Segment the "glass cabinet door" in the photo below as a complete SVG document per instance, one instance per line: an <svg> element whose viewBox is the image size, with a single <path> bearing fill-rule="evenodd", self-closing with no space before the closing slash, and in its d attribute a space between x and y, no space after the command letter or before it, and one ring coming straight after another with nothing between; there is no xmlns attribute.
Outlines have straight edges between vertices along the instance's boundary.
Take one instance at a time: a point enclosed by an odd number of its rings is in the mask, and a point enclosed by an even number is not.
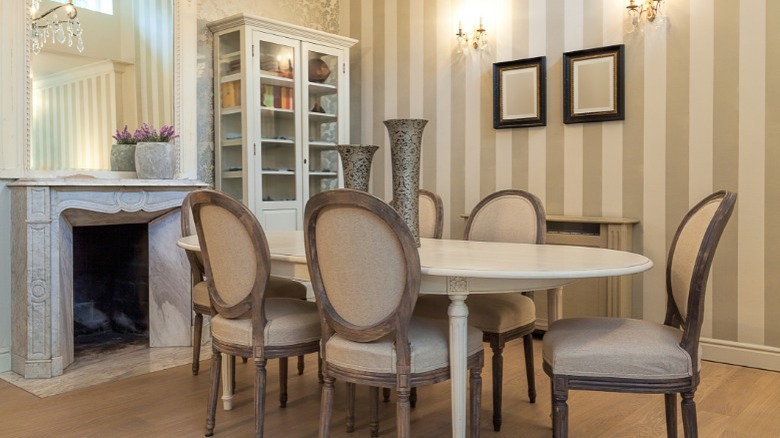
<svg viewBox="0 0 780 438"><path fill-rule="evenodd" d="M303 183L305 199L318 193L339 187L340 161L335 147L339 140L339 104L340 63L339 52L327 47L303 43L303 57L306 74L303 81L304 85L304 133L305 179Z"/></svg>
<svg viewBox="0 0 780 438"><path fill-rule="evenodd" d="M216 188L243 202L244 196L247 192L247 183L245 170L247 165L246 161L244 132L242 118L244 106L242 100L242 71L241 30L216 35L216 47L215 71L217 87L215 94L217 113L216 135L218 152L216 156L217 175Z"/></svg>
<svg viewBox="0 0 780 438"><path fill-rule="evenodd" d="M268 40L260 40L257 44L259 50L257 58L259 75L259 103L260 131L259 152L260 156L259 167L262 180L260 202L282 202L297 201L300 196L298 185L300 168L296 133L301 131L296 127L300 122L296 115L297 106L296 93L296 82L300 73L297 65L298 55L298 43L292 40L267 36Z"/></svg>

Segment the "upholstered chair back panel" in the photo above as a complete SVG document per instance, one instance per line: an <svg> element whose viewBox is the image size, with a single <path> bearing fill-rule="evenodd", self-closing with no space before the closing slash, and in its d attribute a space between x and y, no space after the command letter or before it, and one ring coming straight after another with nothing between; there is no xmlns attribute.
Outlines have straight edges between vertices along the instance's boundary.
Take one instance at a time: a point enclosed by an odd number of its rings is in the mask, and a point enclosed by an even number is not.
<svg viewBox="0 0 780 438"><path fill-rule="evenodd" d="M406 268L403 250L393 230L379 217L366 209L354 207L343 207L336 209L326 209L321 213L316 226L316 248L323 285L334 311L345 321L356 326L368 327L377 324L395 312L401 300L406 283Z"/></svg>
<svg viewBox="0 0 780 438"><path fill-rule="evenodd" d="M187 195L182 205L181 212L182 236L187 236L196 234L196 227L190 201L190 195ZM203 257L201 251L193 251L201 267L204 266Z"/></svg>
<svg viewBox="0 0 780 438"><path fill-rule="evenodd" d="M435 233L437 222L437 207L433 199L426 196L420 195L419 198L419 236L423 238L435 238Z"/></svg>
<svg viewBox="0 0 780 438"><path fill-rule="evenodd" d="M716 212L722 201L722 198L717 198L706 204L692 215L687 222L682 225L676 244L671 255L670 264L670 282L675 303L683 319L686 318L691 283L694 270L705 235Z"/></svg>
<svg viewBox="0 0 780 438"><path fill-rule="evenodd" d="M216 292L228 308L239 303L251 294L257 272L257 261L251 236L237 217L218 205L203 205L200 210L200 220L207 249Z"/></svg>
<svg viewBox="0 0 780 438"><path fill-rule="evenodd" d="M478 210L472 212L473 217L467 240L494 241L520 243L537 243L538 230L537 225L537 214L533 204L529 199L520 196L513 195L498 197L490 201Z"/></svg>

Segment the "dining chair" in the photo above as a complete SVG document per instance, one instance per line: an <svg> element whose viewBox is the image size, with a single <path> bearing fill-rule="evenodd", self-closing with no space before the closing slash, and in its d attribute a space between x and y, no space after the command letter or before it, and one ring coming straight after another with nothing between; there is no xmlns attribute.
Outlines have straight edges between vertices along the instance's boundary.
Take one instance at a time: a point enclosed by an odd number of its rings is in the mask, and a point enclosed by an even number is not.
<svg viewBox="0 0 780 438"><path fill-rule="evenodd" d="M200 360L200 351L202 342L203 315L210 315L212 311L204 272L203 257L199 251L185 250L191 268L192 286L191 294L192 300L192 308L195 315L194 323L192 373L198 376ZM300 299L306 299L307 289L303 284L284 278L271 276L266 292L266 297L284 297ZM191 191L184 199L182 203L180 220L182 236L196 235L195 223L190 200ZM301 354L298 358L298 375L304 374L304 358ZM287 358L280 359L280 365L284 370L286 380ZM231 364L234 367L234 360L230 360ZM282 395L286 397L286 392Z"/></svg>
<svg viewBox="0 0 780 438"><path fill-rule="evenodd" d="M306 256L322 325L321 353L324 382L322 394L319 437L329 436L333 404L335 379L371 387L370 425L372 436L378 432L378 387L395 388L397 392L397 435L404 438L410 436L410 391L412 387L433 384L450 378L448 326L444 321L411 316L421 282L420 260L416 244L409 229L396 211L383 201L367 193L348 189L337 189L316 194L307 202L304 218ZM467 365L470 371L470 414L471 436L478 436L483 353L481 332L473 328L468 331L468 354Z"/></svg>
<svg viewBox="0 0 780 438"><path fill-rule="evenodd" d="M255 365L255 395L254 400L255 436L262 437L264 414L267 360L318 352L320 336L319 318L315 304L304 300L289 298L271 298L266 296L270 270L270 253L265 235L257 219L247 207L223 193L210 190L204 190L191 193L190 200L204 262L206 282L212 307L211 330L213 354L211 369L212 382L209 395L205 436L213 435L221 369L221 354L252 358ZM286 392L286 377L280 371L280 391Z"/></svg>
<svg viewBox="0 0 780 438"><path fill-rule="evenodd" d="M552 324L543 339L543 368L551 379L553 428L553 437L568 437L568 393L570 389L603 391L664 394L667 436L677 437L677 393L681 394L684 437L696 437L698 433L694 395L700 380L701 354L699 340L703 320L706 285L716 248L736 202L736 193L721 191L708 196L692 208L682 220L671 243L666 269L667 306L664 323L622 318L580 318L562 319Z"/></svg>
<svg viewBox="0 0 780 438"><path fill-rule="evenodd" d="M470 295L466 303L469 310L469 324L483 331L484 341L489 343L492 350L493 402L493 425L495 431L500 431L502 422L503 363L503 350L507 342L519 338L523 339L528 396L531 403L535 403L536 397L532 334L535 329L536 311L533 299L521 293L503 294ZM536 196L523 190L508 189L495 192L482 199L474 208L469 216L464 233L465 240L544 244L546 227L545 212L541 202ZM446 319L449 300L446 296L425 295L420 298L415 309L415 315Z"/></svg>

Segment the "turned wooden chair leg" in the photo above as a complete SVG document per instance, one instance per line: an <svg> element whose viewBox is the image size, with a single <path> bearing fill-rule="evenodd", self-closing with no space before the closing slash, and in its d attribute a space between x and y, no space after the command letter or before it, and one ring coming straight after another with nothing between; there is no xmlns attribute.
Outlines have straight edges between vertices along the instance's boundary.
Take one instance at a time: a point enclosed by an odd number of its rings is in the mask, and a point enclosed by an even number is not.
<svg viewBox="0 0 780 438"><path fill-rule="evenodd" d="M304 356L299 354L297 362L297 367L298 375L302 375L304 372L304 366L305 368L304 360Z"/></svg>
<svg viewBox="0 0 780 438"><path fill-rule="evenodd" d="M370 417L369 423L370 435L373 438L379 436L379 387L370 386L369 389Z"/></svg>
<svg viewBox="0 0 780 438"><path fill-rule="evenodd" d="M263 434L265 397L266 379L266 361L263 359L255 359L255 364L256 368L255 373L255 398L254 402L255 406L255 436L258 438L262 438Z"/></svg>
<svg viewBox="0 0 780 438"><path fill-rule="evenodd" d="M536 396L534 364L533 345L533 339L530 333L523 337L524 352L525 358L525 363L527 378L528 394L530 403L535 403Z"/></svg>
<svg viewBox="0 0 780 438"><path fill-rule="evenodd" d="M321 409L320 416L319 437L321 438L325 438L329 436L330 425L333 406L334 386L334 378L329 376L323 377L323 385L321 399Z"/></svg>
<svg viewBox="0 0 780 438"><path fill-rule="evenodd" d="M321 356L320 358L318 353L318 381L320 384L324 383L323 374L322 361Z"/></svg>
<svg viewBox="0 0 780 438"><path fill-rule="evenodd" d="M670 394L665 394L665 414L666 418L667 438L677 438L677 411L676 407L677 401L677 396L675 392Z"/></svg>
<svg viewBox="0 0 780 438"><path fill-rule="evenodd" d="M397 391L397 436L400 437L406 438L410 437L410 405L409 400L410 392L410 388L399 388Z"/></svg>
<svg viewBox="0 0 780 438"><path fill-rule="evenodd" d="M478 438L480 434L480 421L481 399L482 382L481 375L481 368L473 368L469 370L470 374L470 382L469 386L470 394L470 436L473 438Z"/></svg>
<svg viewBox="0 0 780 438"><path fill-rule="evenodd" d="M694 391L682 393L682 417L684 434L685 438L698 438L696 405L694 399Z"/></svg>
<svg viewBox="0 0 780 438"><path fill-rule="evenodd" d="M212 380L210 389L207 410L206 429L205 436L212 436L215 425L215 416L218 398L222 360L221 353L215 349L212 356L211 373L211 380Z"/></svg>
<svg viewBox="0 0 780 438"><path fill-rule="evenodd" d="M568 408L567 404L568 392L568 387L563 377L552 376L551 380L552 404L553 428L553 438L564 438L568 437Z"/></svg>
<svg viewBox="0 0 780 438"><path fill-rule="evenodd" d="M355 384L347 381L346 386L346 403L347 407L346 412L346 432L350 433L354 432L355 414Z"/></svg>
<svg viewBox="0 0 780 438"><path fill-rule="evenodd" d="M391 389L389 388L384 388L382 389L383 397L383 402L387 403L388 402L389 402L391 391Z"/></svg>
<svg viewBox="0 0 780 438"><path fill-rule="evenodd" d="M236 367L236 357L232 355L228 355L229 359L228 361L230 365L231 369L231 385L233 389L233 391L235 391L236 383L236 371L235 373Z"/></svg>
<svg viewBox="0 0 780 438"><path fill-rule="evenodd" d="M494 431L500 431L502 420L501 413L502 409L503 369L503 358L502 353L504 344L502 339L496 335L491 335L490 340L490 345L493 352L492 360L493 392L493 421Z"/></svg>
<svg viewBox="0 0 780 438"><path fill-rule="evenodd" d="M279 384L280 388L279 401L281 408L285 408L288 399L287 386L288 364L288 358L284 357L279 359Z"/></svg>
<svg viewBox="0 0 780 438"><path fill-rule="evenodd" d="M202 337L203 319L203 315L199 313L196 313L194 323L193 350L192 373L193 375L197 376L199 371L200 351Z"/></svg>

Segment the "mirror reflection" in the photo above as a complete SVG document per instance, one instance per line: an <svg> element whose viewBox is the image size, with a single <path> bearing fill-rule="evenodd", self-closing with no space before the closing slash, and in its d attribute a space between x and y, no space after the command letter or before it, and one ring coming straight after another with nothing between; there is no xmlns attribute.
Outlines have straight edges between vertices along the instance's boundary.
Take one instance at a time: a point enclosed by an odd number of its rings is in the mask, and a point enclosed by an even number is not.
<svg viewBox="0 0 780 438"><path fill-rule="evenodd" d="M110 154L114 131L127 125L131 132L143 122L159 127L164 124L173 124L173 0L74 0L83 33L84 50L80 54L75 45L52 43L51 36L38 55L30 53L32 84L30 167L35 170L110 170ZM66 1L42 0L38 12L51 9Z"/></svg>

